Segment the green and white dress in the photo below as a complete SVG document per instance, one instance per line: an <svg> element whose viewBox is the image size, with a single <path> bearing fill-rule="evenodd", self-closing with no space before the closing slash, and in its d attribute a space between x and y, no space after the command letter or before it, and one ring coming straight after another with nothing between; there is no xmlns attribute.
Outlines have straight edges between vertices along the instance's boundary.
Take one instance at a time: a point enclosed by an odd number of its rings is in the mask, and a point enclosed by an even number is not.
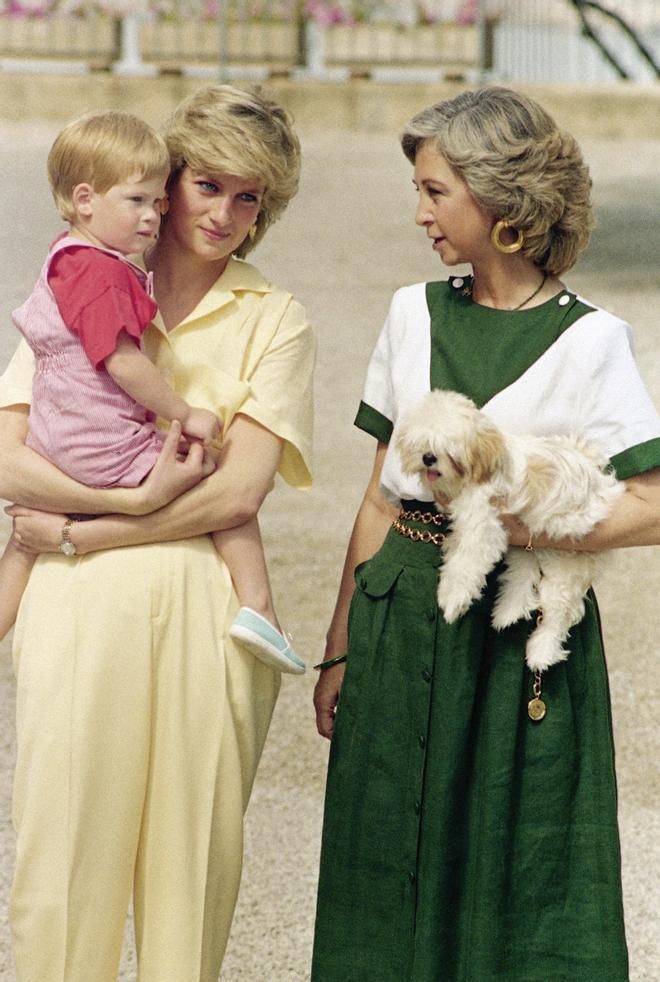
<svg viewBox="0 0 660 982"><path fill-rule="evenodd" d="M350 612L348 660L330 755L312 980L320 982L626 982L628 974L621 894L613 745L607 677L596 600L590 595L582 622L570 632L570 657L543 675L544 720L534 723L526 712L534 681L524 662L525 641L533 625L526 620L499 634L489 626L498 571L493 572L483 597L458 622L447 626L436 604L440 549L431 542L413 541L391 530L379 552L356 570L356 588ZM453 389L467 394L506 432L541 434L579 433L603 447L621 479L660 466L660 422L634 364L628 325L567 291L533 309L511 312L481 307L470 300L470 280L456 277L447 282L420 284L398 291L372 358L356 425L389 445L382 473L382 493L403 503L425 498L420 484L402 474L391 436L400 415L432 388Z"/></svg>

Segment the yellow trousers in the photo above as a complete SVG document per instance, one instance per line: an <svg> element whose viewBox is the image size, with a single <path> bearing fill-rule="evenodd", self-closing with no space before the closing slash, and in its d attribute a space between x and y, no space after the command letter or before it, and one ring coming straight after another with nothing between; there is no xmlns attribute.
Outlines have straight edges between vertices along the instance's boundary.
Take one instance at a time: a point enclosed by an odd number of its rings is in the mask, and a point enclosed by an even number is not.
<svg viewBox="0 0 660 982"><path fill-rule="evenodd" d="M46 555L37 561L23 600L15 633L18 747L13 815L17 832L17 864L12 893L11 925L18 982L116 982L126 912L133 892L140 982L217 982L239 886L243 846L243 817L278 691L280 676L231 643L224 633L237 607L229 576L209 538L115 550L74 559Z"/></svg>

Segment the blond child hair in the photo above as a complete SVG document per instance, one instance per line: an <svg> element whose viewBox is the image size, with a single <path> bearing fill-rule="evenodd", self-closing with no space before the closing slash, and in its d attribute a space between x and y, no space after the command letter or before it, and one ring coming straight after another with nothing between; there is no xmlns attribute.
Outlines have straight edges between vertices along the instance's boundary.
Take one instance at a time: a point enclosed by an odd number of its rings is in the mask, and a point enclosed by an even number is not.
<svg viewBox="0 0 660 982"><path fill-rule="evenodd" d="M62 218L71 224L76 216L72 198L74 188L79 184L89 183L99 195L136 174L139 181L160 177L166 178L170 170L170 156L163 138L148 124L133 114L115 110L89 113L71 122L60 132L49 153L47 167L49 181L56 206Z"/></svg>

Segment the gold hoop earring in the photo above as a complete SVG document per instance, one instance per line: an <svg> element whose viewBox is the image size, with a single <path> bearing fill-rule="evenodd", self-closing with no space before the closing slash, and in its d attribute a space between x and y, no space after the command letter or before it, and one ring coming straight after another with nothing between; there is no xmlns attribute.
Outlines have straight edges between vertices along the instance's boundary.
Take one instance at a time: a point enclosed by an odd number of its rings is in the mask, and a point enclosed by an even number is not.
<svg viewBox="0 0 660 982"><path fill-rule="evenodd" d="M491 240L495 248L500 252L505 254L509 254L517 252L521 250L525 240L525 236L522 230L516 229L517 238L514 242L508 244L501 241L500 234L503 229L512 228L511 223L505 220L498 220L491 232Z"/></svg>
<svg viewBox="0 0 660 982"><path fill-rule="evenodd" d="M251 242L255 239L257 232L257 225L255 222L250 228L248 234L248 236Z"/></svg>

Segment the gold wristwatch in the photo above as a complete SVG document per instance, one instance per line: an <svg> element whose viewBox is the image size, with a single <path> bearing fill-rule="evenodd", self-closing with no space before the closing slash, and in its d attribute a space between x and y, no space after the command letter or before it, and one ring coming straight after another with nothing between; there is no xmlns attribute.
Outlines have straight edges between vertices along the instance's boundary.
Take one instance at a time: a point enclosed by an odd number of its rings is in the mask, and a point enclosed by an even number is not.
<svg viewBox="0 0 660 982"><path fill-rule="evenodd" d="M77 555L76 545L71 541L70 533L71 527L74 522L72 518L67 518L64 523L61 534L59 549L61 553L69 557L73 557Z"/></svg>

